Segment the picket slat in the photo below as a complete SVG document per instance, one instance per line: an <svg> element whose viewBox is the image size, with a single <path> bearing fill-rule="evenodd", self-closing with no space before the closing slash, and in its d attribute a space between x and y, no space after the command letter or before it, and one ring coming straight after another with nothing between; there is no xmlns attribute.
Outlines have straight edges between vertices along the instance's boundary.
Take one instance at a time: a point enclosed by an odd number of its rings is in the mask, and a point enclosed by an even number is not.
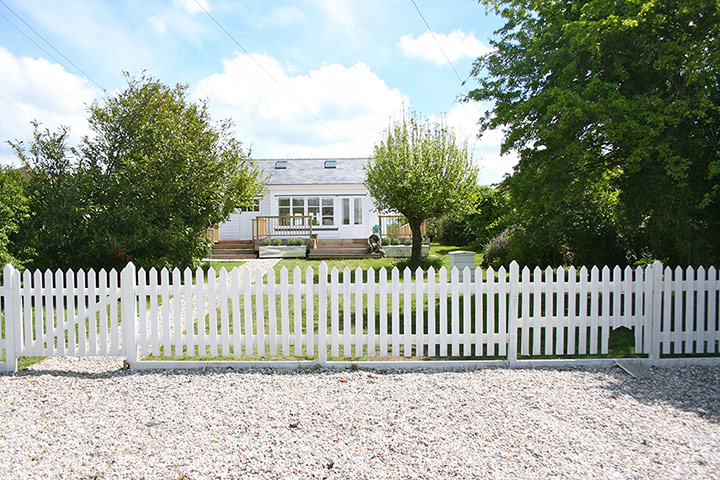
<svg viewBox="0 0 720 480"><path fill-rule="evenodd" d="M351 282L350 276L351 276L349 267L345 267L343 270L342 293L343 322L341 335L343 348L343 356L350 358L351 354L352 328L351 323L352 319Z"/></svg>
<svg viewBox="0 0 720 480"><path fill-rule="evenodd" d="M306 338L305 342L306 346L306 353L309 357L315 355L315 345L314 341L315 333L315 318L314 305L313 282L314 272L312 268L308 267L305 272L305 296L306 308L305 325Z"/></svg>
<svg viewBox="0 0 720 480"><path fill-rule="evenodd" d="M373 267L370 267L367 271L367 331L368 329L367 346L368 356L373 358L376 354L376 330L375 326L376 306L376 294L375 271Z"/></svg>
<svg viewBox="0 0 720 480"><path fill-rule="evenodd" d="M415 323L415 340L416 349L415 356L423 356L425 351L424 346L424 336L425 332L424 323L424 303L425 305L423 290L424 283L423 271L419 266L415 273L415 310L416 314Z"/></svg>
<svg viewBox="0 0 720 480"><path fill-rule="evenodd" d="M471 301L472 285L470 277L470 271L469 267L465 267L462 272L463 312L463 329L462 333L463 343L463 356L467 357L471 355L471 336L472 324Z"/></svg>
<svg viewBox="0 0 720 480"><path fill-rule="evenodd" d="M579 308L578 325L579 329L578 334L578 354L585 355L587 352L588 310L588 273L587 268L583 266L579 272L579 282L580 286L579 303Z"/></svg>
<svg viewBox="0 0 720 480"><path fill-rule="evenodd" d="M208 312L208 339L210 354L211 357L218 357L218 327L216 301L217 273L213 267L209 267L207 274L207 284ZM206 351L204 347L203 351L204 355Z"/></svg>
<svg viewBox="0 0 720 480"><path fill-rule="evenodd" d="M170 341L171 337L171 314L172 307L170 299L170 272L166 269L162 269L161 274L161 286L160 291L163 309L161 334L162 352L163 356L172 356Z"/></svg>
<svg viewBox="0 0 720 480"><path fill-rule="evenodd" d="M220 269L219 278L219 283L218 287L221 323L220 333L221 331L221 351L223 357L230 357L230 341L231 337L230 330L230 324L228 298L228 272L224 267Z"/></svg>
<svg viewBox="0 0 720 480"><path fill-rule="evenodd" d="M256 304L255 308L256 312L255 321L257 353L258 357L265 357L267 354L265 344L265 330L264 307L263 278L263 273L258 267L255 272L255 298Z"/></svg>
<svg viewBox="0 0 720 480"><path fill-rule="evenodd" d="M412 356L412 303L412 274L410 268L406 267L403 272L403 322L403 356L408 357Z"/></svg>
<svg viewBox="0 0 720 480"><path fill-rule="evenodd" d="M66 353L66 342L65 333L66 325L65 321L66 313L66 309L64 303L63 288L64 290L64 277L62 271L58 269L55 273L54 284L55 288L54 297L56 320L55 329L53 335L56 346L56 352L58 356L64 356Z"/></svg>
<svg viewBox="0 0 720 480"><path fill-rule="evenodd" d="M380 310L379 314L380 328L380 338L379 340L380 356L385 357L388 353L388 316L387 299L388 295L387 280L387 271L385 267L381 267L380 271L379 280L380 287L379 291L380 297Z"/></svg>
<svg viewBox="0 0 720 480"><path fill-rule="evenodd" d="M270 268L267 273L267 280L269 289L268 294L268 313L269 333L270 355L274 357L278 355L278 336L277 323L276 300L276 281L274 269ZM239 323L235 323L234 327L239 333ZM239 351L239 347L235 346L236 351ZM234 314L233 316L234 320L236 318ZM238 269L234 269L234 272Z"/></svg>
<svg viewBox="0 0 720 480"><path fill-rule="evenodd" d="M400 293L399 270L395 266L391 273L391 301L392 317L391 334L392 356L397 358L399 355L400 338L399 331L399 326L400 322L399 315L399 307L400 303L399 298Z"/></svg>
<svg viewBox="0 0 720 480"><path fill-rule="evenodd" d="M339 357L339 345L340 341L339 334L339 281L338 277L339 273L336 267L334 267L331 272L331 341L330 339L331 347L331 357Z"/></svg>
<svg viewBox="0 0 720 480"><path fill-rule="evenodd" d="M296 356L302 356L302 345L301 341L302 331L302 307L301 296L302 276L300 268L296 266L293 270L293 287L292 291L293 299L293 354Z"/></svg>
<svg viewBox="0 0 720 480"><path fill-rule="evenodd" d="M474 272L474 289L475 303L474 307L475 331L475 340L474 347L476 356L482 356L484 353L484 345L487 341L484 334L483 323L484 316L483 311L483 273L481 268L479 265Z"/></svg>
<svg viewBox="0 0 720 480"><path fill-rule="evenodd" d="M447 295L448 293L447 270L444 266L440 268L438 277L438 287L439 295L438 299L439 307L439 346L439 356L443 357L447 356L448 336Z"/></svg>
<svg viewBox="0 0 720 480"><path fill-rule="evenodd" d="M362 269L359 266L355 271L354 289L355 299L355 314L354 318L355 320L354 331L355 347L354 355L357 357L363 357L363 332L364 328L363 315L363 292L364 286Z"/></svg>

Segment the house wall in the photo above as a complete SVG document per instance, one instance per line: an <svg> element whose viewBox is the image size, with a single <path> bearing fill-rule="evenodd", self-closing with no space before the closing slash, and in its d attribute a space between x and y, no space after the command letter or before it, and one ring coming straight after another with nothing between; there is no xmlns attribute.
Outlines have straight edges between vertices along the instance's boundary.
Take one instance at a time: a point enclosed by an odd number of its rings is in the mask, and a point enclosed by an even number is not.
<svg viewBox="0 0 720 480"><path fill-rule="evenodd" d="M317 234L319 238L367 238L372 232L372 227L379 223L378 213L373 209L373 201L366 187L361 185L267 185L263 199L259 202L259 212L240 212L232 214L229 220L219 226L220 240L243 240L252 238L251 219L260 216L276 216L280 214L279 210L278 199L285 197L317 197L333 199L334 221L333 225L320 225L313 228L313 233ZM351 216L349 225L343 225L343 199L348 199L349 203ZM355 224L354 199L361 199L362 205L362 218L359 224Z"/></svg>

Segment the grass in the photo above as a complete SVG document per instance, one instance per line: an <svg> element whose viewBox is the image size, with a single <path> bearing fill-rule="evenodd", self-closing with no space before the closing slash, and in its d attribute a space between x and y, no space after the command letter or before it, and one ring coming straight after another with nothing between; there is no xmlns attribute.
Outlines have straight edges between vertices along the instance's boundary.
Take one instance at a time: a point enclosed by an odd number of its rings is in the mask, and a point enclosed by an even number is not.
<svg viewBox="0 0 720 480"><path fill-rule="evenodd" d="M298 266L301 270L304 278L305 272L308 267L311 267L315 273L314 277L316 282L318 277L317 273L322 262L326 262L329 274L333 268L338 268L340 281L342 281L342 272L347 266L353 273L358 268L365 272L372 267L377 272L383 267L390 271L393 267L397 267L403 270L407 264L407 259L390 258L340 259L310 260L293 258L295 259L282 259L276 264L274 268L276 279L279 279L280 273L283 267L288 268L289 282L293 282L293 270ZM449 253L456 250L470 250L470 247L454 246L446 246L433 243L430 247L430 258L434 257L435 262L433 262L449 268ZM475 257L475 265L479 265L482 259L482 254L476 252Z"/></svg>

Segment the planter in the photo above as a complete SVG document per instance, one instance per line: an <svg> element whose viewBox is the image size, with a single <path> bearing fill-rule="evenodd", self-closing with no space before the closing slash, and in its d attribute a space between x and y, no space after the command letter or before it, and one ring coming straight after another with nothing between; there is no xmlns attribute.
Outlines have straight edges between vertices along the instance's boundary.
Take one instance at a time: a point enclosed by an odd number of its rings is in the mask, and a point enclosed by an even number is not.
<svg viewBox="0 0 720 480"><path fill-rule="evenodd" d="M285 245L281 246L259 246L259 258L302 258L306 257L307 251L307 246L303 245L299 246L292 246Z"/></svg>
<svg viewBox="0 0 720 480"><path fill-rule="evenodd" d="M404 245L388 245L383 247L385 251L386 257L399 258L410 258L412 250L412 246ZM429 255L430 248L429 245L423 245L421 251L422 256L426 256Z"/></svg>

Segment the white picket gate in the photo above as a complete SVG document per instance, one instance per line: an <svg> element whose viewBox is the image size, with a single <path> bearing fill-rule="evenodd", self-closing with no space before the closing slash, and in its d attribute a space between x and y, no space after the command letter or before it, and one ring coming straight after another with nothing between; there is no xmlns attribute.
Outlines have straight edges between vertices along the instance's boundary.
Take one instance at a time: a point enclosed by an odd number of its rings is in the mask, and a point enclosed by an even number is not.
<svg viewBox="0 0 720 480"><path fill-rule="evenodd" d="M518 365L546 357L558 359L608 355L610 330L623 326L635 331L635 353L648 356L643 361L658 364L661 360L691 353L695 362L698 355L718 353L718 276L716 268L665 269L658 263L646 268L521 269L514 262L509 269L430 271L331 270L322 262L318 271L293 269L291 282L285 268L277 279L272 269L265 277L258 271L253 282L248 268L214 271L138 270L130 263L118 277L117 271L20 272L6 265L0 292L4 328L0 346L5 357L4 370L15 370L18 356L67 356L124 355L133 368L179 367L199 364L270 365L300 364L345 365L348 361L385 366L436 366L426 359L465 366L493 364Z"/></svg>

